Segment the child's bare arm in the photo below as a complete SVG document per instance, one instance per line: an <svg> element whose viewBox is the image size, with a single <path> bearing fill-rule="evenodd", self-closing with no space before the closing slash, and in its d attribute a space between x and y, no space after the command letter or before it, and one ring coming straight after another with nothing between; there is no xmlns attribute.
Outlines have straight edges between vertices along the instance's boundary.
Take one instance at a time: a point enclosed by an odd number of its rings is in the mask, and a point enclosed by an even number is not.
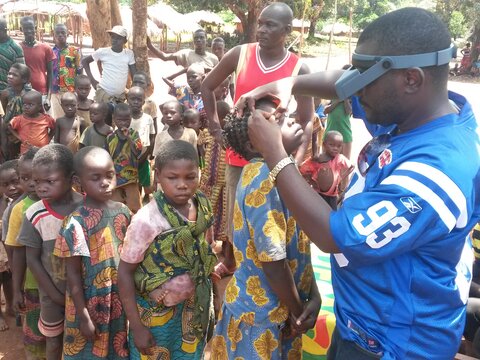
<svg viewBox="0 0 480 360"><path fill-rule="evenodd" d="M17 247L13 247L13 258L10 264L12 273L13 295L13 306L15 311L18 312L24 310L24 303L23 298L22 291L26 269L26 251L24 246Z"/></svg>
<svg viewBox="0 0 480 360"><path fill-rule="evenodd" d="M120 260L118 272L118 284L120 296L131 331L132 331L135 345L142 354L147 355L152 355L151 348L155 345L155 341L149 329L142 324L138 311L135 296L136 291L134 281L134 273L139 264L130 264Z"/></svg>
<svg viewBox="0 0 480 360"><path fill-rule="evenodd" d="M164 61L172 61L176 60L176 57L172 54L167 54L160 50L155 47L152 43L149 37L147 35L147 46L150 51L157 57L163 60Z"/></svg>
<svg viewBox="0 0 480 360"><path fill-rule="evenodd" d="M34 276L38 283L40 288L56 303L63 306L65 303L65 297L56 287L53 282L51 278L44 267L41 261L41 255L42 249L40 248L28 247L27 245L26 250L27 265L30 270Z"/></svg>
<svg viewBox="0 0 480 360"><path fill-rule="evenodd" d="M90 63L94 61L93 57L90 55L82 59L81 64L85 71L91 82L91 84L96 91L98 83L98 82L94 77L91 71L90 64Z"/></svg>
<svg viewBox="0 0 480 360"><path fill-rule="evenodd" d="M8 90L3 90L0 94L0 99L2 106L4 110L4 112L7 107L8 102L8 98L9 94L8 95Z"/></svg>
<svg viewBox="0 0 480 360"><path fill-rule="evenodd" d="M58 143L60 142L60 138L61 130L60 131L61 125L61 118L58 118L55 124L55 128L53 132L54 134L54 143ZM49 134L49 137L51 132L52 134L52 130Z"/></svg>
<svg viewBox="0 0 480 360"><path fill-rule="evenodd" d="M17 131L12 128L11 124L8 124L8 128L10 133L21 142L23 142Z"/></svg>
<svg viewBox="0 0 480 360"><path fill-rule="evenodd" d="M75 257L66 258L66 269L67 281L77 314L80 320L80 330L83 336L90 341L94 341L96 336L96 327L91 318L87 308L85 300L81 275L82 271L81 266L81 256L73 256Z"/></svg>
<svg viewBox="0 0 480 360"><path fill-rule="evenodd" d="M299 317L303 310L303 305L296 288L290 268L286 260L278 260L280 261L266 262L262 262L262 267L269 284L279 299L281 303L285 304L289 310L295 317Z"/></svg>

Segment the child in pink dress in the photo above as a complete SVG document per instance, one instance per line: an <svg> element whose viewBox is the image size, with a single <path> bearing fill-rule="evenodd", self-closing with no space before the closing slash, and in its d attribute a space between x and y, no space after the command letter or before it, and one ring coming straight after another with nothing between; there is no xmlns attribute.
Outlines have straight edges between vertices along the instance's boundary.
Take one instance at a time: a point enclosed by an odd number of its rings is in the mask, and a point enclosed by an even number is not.
<svg viewBox="0 0 480 360"><path fill-rule="evenodd" d="M322 148L322 153L312 157L303 162L299 169L301 173L308 183L312 186L314 190L318 192L333 209L336 210L339 194L343 193L347 184L349 174L353 171L354 167L349 160L345 156L341 154L343 143L343 136L337 131L329 131L325 136Z"/></svg>

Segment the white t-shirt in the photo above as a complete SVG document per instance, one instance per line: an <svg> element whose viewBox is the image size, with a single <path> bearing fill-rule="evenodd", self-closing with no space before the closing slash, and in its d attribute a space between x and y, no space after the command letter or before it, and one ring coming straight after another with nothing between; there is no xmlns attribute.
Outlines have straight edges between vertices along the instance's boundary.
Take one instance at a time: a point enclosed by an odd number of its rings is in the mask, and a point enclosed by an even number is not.
<svg viewBox="0 0 480 360"><path fill-rule="evenodd" d="M101 61L102 65L102 76L99 85L109 96L118 96L124 94L129 72L129 65L135 64L135 59L133 51L129 49L124 49L119 53L114 52L110 47L108 48L99 48L92 54L92 58L96 61Z"/></svg>
<svg viewBox="0 0 480 360"><path fill-rule="evenodd" d="M140 118L136 119L132 117L132 122L131 120L130 128L135 130L139 133L139 137L142 144L142 153L144 153L150 145L150 135L155 133L155 129L152 117L146 113L142 113L142 115Z"/></svg>

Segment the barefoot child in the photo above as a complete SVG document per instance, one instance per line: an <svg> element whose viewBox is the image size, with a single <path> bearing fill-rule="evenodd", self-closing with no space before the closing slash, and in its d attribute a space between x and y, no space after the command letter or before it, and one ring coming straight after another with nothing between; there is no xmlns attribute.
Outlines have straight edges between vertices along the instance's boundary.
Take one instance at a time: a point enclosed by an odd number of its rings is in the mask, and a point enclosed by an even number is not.
<svg viewBox="0 0 480 360"><path fill-rule="evenodd" d="M77 114L84 119L85 123L87 127L91 125L90 116L90 107L94 101L88 98L91 90L91 85L90 80L87 75L80 74L75 77L75 83L74 81L75 88L75 92L77 95L78 103Z"/></svg>
<svg viewBox="0 0 480 360"><path fill-rule="evenodd" d="M22 321L23 339L25 354L27 359L45 359L46 353L46 337L39 331L38 323L40 316L40 300L37 282L28 268L26 264L26 252L25 247L17 242L17 240L25 213L28 208L39 200L35 190L35 185L32 175L33 168L32 163L34 157L39 148L32 147L20 157L18 167L20 183L25 195L13 208L9 220L8 231L6 237L6 242L13 250L13 263L12 269L14 294L13 299L14 308L18 315L21 314Z"/></svg>
<svg viewBox="0 0 480 360"><path fill-rule="evenodd" d="M132 359L140 359L142 354L150 353L157 358L188 359L198 359L202 358L206 340L213 327L212 288L210 279L216 260L205 238L205 233L213 221L210 204L207 198L198 189L198 156L195 148L185 141L174 140L163 144L156 159L156 178L163 191L154 194L154 199L144 207L133 217L132 222L127 231L119 268L119 284L121 297L130 325L129 342ZM188 290L194 290L187 299Z"/></svg>
<svg viewBox="0 0 480 360"><path fill-rule="evenodd" d="M38 282L40 298L40 318L38 324L40 332L46 336L46 350L47 360L60 360L62 355L65 308L65 270L63 261L56 257L52 256L56 238L65 217L82 204L83 199L81 195L72 190L73 162L73 154L66 146L59 144L49 144L38 151L33 160L33 176L36 192L41 200L30 206L26 211L18 239L19 243L26 246L27 265Z"/></svg>
<svg viewBox="0 0 480 360"><path fill-rule="evenodd" d="M124 103L120 103L115 106L113 118L116 128L114 132L107 136L106 143L106 148L113 160L116 174L116 187L113 192L112 200L121 202L127 205L130 210L135 214L141 207L141 203L140 194L138 186L139 181L138 168L139 160L143 148L138 132L130 128L132 116L130 107Z"/></svg>
<svg viewBox="0 0 480 360"><path fill-rule="evenodd" d="M310 256L310 242L303 232L299 229L289 210L285 207L275 186L275 171L270 172L268 166L250 144L248 134L248 124L249 112L242 118L234 118L226 121L225 134L228 144L239 154L251 162L243 168L237 191L234 213L234 252L237 263L237 268L226 289L226 294L221 317L217 323L215 336L212 340L212 357L220 359L232 359L240 357L246 359L274 359L301 358L302 344L301 333L314 325L320 306L320 299L313 274ZM284 147L289 155L301 145L303 132L300 125L295 123L292 118L278 119L278 124L281 128ZM256 107L272 113L275 108L270 98L257 101ZM295 163L291 157L289 164Z"/></svg>
<svg viewBox="0 0 480 360"><path fill-rule="evenodd" d="M189 128L185 128L182 124L185 109L184 106L177 101L172 100L162 104L162 121L166 126L163 131L156 135L153 153L154 157L158 154L160 146L164 143L173 140L183 140L192 144L197 149L197 136L194 130Z"/></svg>
<svg viewBox="0 0 480 360"><path fill-rule="evenodd" d="M21 143L20 150L20 154L25 153L31 146L42 147L50 143L55 131L55 121L50 115L43 113L42 94L36 90L32 90L23 95L23 114L17 116L10 121L9 127L10 131Z"/></svg>
<svg viewBox="0 0 480 360"><path fill-rule="evenodd" d="M15 200L21 196L22 192L19 182L18 169L18 160L10 160L0 165L0 187L3 193L2 197L8 198L10 202ZM12 295L13 291L12 286L12 275L11 268L12 253L10 248L8 248L8 253L3 243L0 244L2 257L0 261L0 290L3 290L6 302L5 311L6 315L13 316L14 314L12 305L13 303ZM8 330L8 326L0 305L0 332L3 331ZM2 210L6 211L5 206Z"/></svg>
<svg viewBox="0 0 480 360"><path fill-rule="evenodd" d="M105 123L108 113L108 103L92 103L90 107L90 119L93 124L85 129L80 138L79 148L90 146L96 146L100 147L105 148L106 144L106 140L107 136L113 132L113 128Z"/></svg>
<svg viewBox="0 0 480 360"><path fill-rule="evenodd" d="M97 147L84 147L76 154L74 160L74 177L86 194L83 205L77 209L64 221L55 245L54 256L65 258L67 281L68 285L65 302L65 328L63 354L63 359L128 359L127 334L126 318L119 298L117 273L119 254L130 218L130 212L126 206L111 199L116 180L113 162L107 151Z"/></svg>
<svg viewBox="0 0 480 360"><path fill-rule="evenodd" d="M80 137L81 133L85 130L85 121L81 117L77 115L77 111L78 103L76 94L71 92L67 92L61 95L60 104L64 114L64 115L56 120L55 132L54 137L54 142L62 144L66 146L74 153L78 152Z"/></svg>
<svg viewBox="0 0 480 360"><path fill-rule="evenodd" d="M128 91L127 100L132 113L132 120L129 128L138 132L142 145L142 151L138 163L138 167L139 185L145 189L151 186L150 180L151 172L149 159L152 154L155 138L155 128L153 120L151 116L143 112L142 108L145 102L145 93L142 87L134 86Z"/></svg>
<svg viewBox="0 0 480 360"><path fill-rule="evenodd" d="M326 133L324 139L322 147L322 153L318 155L308 159L301 165L299 169L304 178L325 200L333 210L337 209L338 196L343 193L347 185L348 175L353 171L354 167L348 159L341 153L343 145L343 136L337 131L331 130Z"/></svg>

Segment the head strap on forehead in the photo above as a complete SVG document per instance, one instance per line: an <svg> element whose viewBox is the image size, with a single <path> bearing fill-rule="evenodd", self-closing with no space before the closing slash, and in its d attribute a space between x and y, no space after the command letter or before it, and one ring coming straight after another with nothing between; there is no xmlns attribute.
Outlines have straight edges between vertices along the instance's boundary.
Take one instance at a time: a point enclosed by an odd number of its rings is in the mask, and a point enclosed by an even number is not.
<svg viewBox="0 0 480 360"><path fill-rule="evenodd" d="M387 72L392 69L407 69L413 67L418 67L441 66L449 63L452 57L454 46L452 43L449 48L434 52L419 54L395 56L385 56L358 54L354 53L351 60L360 68L362 62L366 64L365 68L369 68L365 71L361 72L353 67L346 71L342 75L335 84L337 95L341 101L351 96L361 89L374 81Z"/></svg>

